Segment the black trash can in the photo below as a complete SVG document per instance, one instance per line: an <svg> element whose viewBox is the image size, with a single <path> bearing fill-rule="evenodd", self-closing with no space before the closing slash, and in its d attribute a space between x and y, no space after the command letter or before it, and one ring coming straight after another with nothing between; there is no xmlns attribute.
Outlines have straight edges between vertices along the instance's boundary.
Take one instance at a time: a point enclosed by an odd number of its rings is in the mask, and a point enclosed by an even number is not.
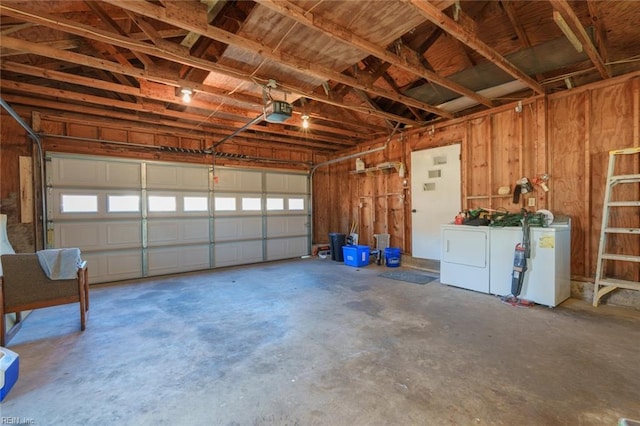
<svg viewBox="0 0 640 426"><path fill-rule="evenodd" d="M331 259L335 261L343 262L344 260L342 247L346 245L346 235L341 233L329 233L331 255Z"/></svg>

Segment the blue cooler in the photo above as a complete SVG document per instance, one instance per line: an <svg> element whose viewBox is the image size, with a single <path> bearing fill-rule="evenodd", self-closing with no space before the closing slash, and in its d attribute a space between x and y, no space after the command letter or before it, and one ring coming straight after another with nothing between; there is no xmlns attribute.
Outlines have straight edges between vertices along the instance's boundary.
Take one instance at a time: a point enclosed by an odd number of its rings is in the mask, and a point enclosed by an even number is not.
<svg viewBox="0 0 640 426"><path fill-rule="evenodd" d="M3 401L13 386L18 381L19 367L19 358L18 354L3 347L0 347L0 401Z"/></svg>

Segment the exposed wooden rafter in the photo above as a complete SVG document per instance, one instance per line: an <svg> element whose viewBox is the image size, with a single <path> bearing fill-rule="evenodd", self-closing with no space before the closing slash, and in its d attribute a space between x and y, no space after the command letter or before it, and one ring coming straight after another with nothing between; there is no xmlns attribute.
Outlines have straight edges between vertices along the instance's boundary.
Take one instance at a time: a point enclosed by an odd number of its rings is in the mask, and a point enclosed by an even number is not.
<svg viewBox="0 0 640 426"><path fill-rule="evenodd" d="M399 56L382 47L370 42L335 24L322 17L309 12L289 1L283 0L257 0L257 2L277 12L311 28L314 28L351 45L396 66L455 92L468 97L483 105L491 107L493 102L486 98L465 87L444 78L423 66L419 60L419 54L406 47L404 56Z"/></svg>
<svg viewBox="0 0 640 426"><path fill-rule="evenodd" d="M164 8L145 2L122 2L115 0L104 0L114 5L151 18L155 19L195 32L208 37L258 54L263 57L322 79L331 80L363 90L371 94L393 100L397 102L404 103L446 118L453 118L453 114L406 96L400 95L378 87L372 86L369 82L359 78L353 78L324 66L294 56L278 50L272 49L259 42L245 38L210 25L206 21L206 17L196 22L192 19L188 20L183 19L184 13L174 10L178 5Z"/></svg>
<svg viewBox="0 0 640 426"><path fill-rule="evenodd" d="M255 83L259 78L233 68L202 59L189 56L185 56L130 38L96 29L57 17L50 16L43 13L35 15L23 8L12 5L11 7L0 3L0 11L5 14L88 38L123 47L171 61L209 71L213 71L246 81ZM285 89L303 96L341 108L348 108L363 112L367 112L394 121L412 125L418 125L415 121L389 113L374 110L358 105L349 105L344 103L332 101L329 96L323 97L302 88L286 84ZM212 27L205 23L205 30L199 30L207 33L214 32L219 38L224 38L220 33L226 34L235 39L236 35ZM354 79L340 73L334 73L342 76L341 80L352 82ZM170 77L164 80L168 83L181 87ZM186 23L182 23L187 27L198 29L197 25ZM148 3L139 4L143 11L147 11ZM360 87L369 87L362 83L358 83ZM383 89L370 89L379 93ZM398 101L402 102L397 96L393 96ZM388 90L383 92L392 96ZM134 7L131 3L125 3L129 6ZM178 18L170 18L181 22ZM250 43L258 45L257 41ZM423 104L415 101L411 103ZM453 116L448 112L446 116ZM268 82L263 80L264 85ZM155 13L159 12L154 8Z"/></svg>
<svg viewBox="0 0 640 426"><path fill-rule="evenodd" d="M611 75L604 62L588 35L584 27L569 4L566 0L549 0L554 9L560 13L567 24L573 32L581 44L585 52L600 74L603 79L611 78Z"/></svg>
<svg viewBox="0 0 640 426"><path fill-rule="evenodd" d="M523 72L493 49L480 40L466 28L460 25L426 0L408 0L429 20L460 41L473 49L500 68L515 78L521 81L534 91L540 94L544 93L544 89L540 84Z"/></svg>

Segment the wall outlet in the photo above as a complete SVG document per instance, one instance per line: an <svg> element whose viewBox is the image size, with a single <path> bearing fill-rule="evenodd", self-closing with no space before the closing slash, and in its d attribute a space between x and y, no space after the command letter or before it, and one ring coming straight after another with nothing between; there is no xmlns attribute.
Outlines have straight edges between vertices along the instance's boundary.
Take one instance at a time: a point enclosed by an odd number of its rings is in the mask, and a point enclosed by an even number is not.
<svg viewBox="0 0 640 426"><path fill-rule="evenodd" d="M536 199L535 197L532 197L528 198L528 206L530 207L534 207L536 204Z"/></svg>

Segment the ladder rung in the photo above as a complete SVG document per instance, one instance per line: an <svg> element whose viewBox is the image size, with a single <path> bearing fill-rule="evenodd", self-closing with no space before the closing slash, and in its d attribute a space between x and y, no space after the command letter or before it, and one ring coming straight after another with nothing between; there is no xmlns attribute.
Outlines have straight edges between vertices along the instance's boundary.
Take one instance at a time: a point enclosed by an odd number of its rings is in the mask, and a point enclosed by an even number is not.
<svg viewBox="0 0 640 426"><path fill-rule="evenodd" d="M630 207L636 206L640 206L640 201L613 201L615 202L610 202L609 201L608 206L615 207L621 207L632 206Z"/></svg>
<svg viewBox="0 0 640 426"><path fill-rule="evenodd" d="M631 174L627 175L619 175L611 176L609 179L609 183L627 183L640 182L640 174Z"/></svg>
<svg viewBox="0 0 640 426"><path fill-rule="evenodd" d="M621 254L610 254L606 253L601 255L603 259L614 260L624 261L635 262L640 262L640 256L629 255Z"/></svg>
<svg viewBox="0 0 640 426"><path fill-rule="evenodd" d="M640 153L640 147L629 147L631 148L626 148L613 150L609 151L609 154L612 155L631 154Z"/></svg>
<svg viewBox="0 0 640 426"><path fill-rule="evenodd" d="M608 233L613 233L624 234L622 233L631 234L640 234L640 228L605 228L605 232Z"/></svg>
<svg viewBox="0 0 640 426"><path fill-rule="evenodd" d="M613 286L623 288L632 289L636 289L636 290L640 289L640 282L636 281L632 281L613 278L603 278L599 280L595 283L599 286Z"/></svg>

